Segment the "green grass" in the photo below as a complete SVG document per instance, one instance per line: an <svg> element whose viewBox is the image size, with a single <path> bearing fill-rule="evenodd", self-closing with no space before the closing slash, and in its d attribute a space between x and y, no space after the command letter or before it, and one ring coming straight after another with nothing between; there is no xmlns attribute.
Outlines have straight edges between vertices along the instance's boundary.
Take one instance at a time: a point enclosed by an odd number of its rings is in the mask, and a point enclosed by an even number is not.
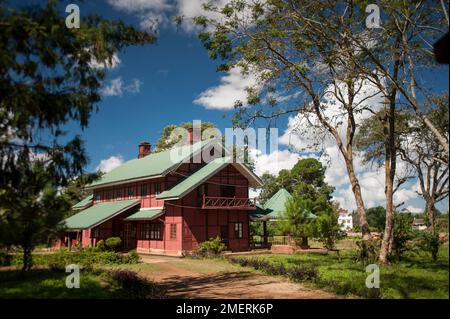
<svg viewBox="0 0 450 319"><path fill-rule="evenodd" d="M13 298L45 298L76 299L83 298L90 299L121 298L126 297L126 292L100 272L80 272L80 288L74 288L70 289L66 287L65 282L68 273L52 271L44 269L35 269L25 274L21 274L19 270L4 270L0 271L0 299Z"/></svg>
<svg viewBox="0 0 450 319"><path fill-rule="evenodd" d="M448 246L440 248L438 261L434 263L428 255L408 255L401 261L380 268L380 290L366 288L365 282L367 275L364 264L355 261L355 253L350 251L341 252L340 257L335 253L324 254L302 253L291 255L265 255L251 258L261 258L276 264L282 263L287 267L299 266L308 267L315 267L319 273L319 277L310 282L305 282L306 285L330 291L342 295L354 295L369 298L377 297L386 298L449 298L449 269Z"/></svg>

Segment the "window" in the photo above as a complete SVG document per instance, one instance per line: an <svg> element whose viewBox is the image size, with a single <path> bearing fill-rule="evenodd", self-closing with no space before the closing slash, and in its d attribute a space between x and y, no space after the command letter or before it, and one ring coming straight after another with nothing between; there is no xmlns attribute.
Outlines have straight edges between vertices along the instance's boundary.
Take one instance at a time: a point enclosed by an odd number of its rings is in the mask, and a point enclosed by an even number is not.
<svg viewBox="0 0 450 319"><path fill-rule="evenodd" d="M161 184L159 183L155 183L154 188L155 186L155 195L156 195L160 194L161 190Z"/></svg>
<svg viewBox="0 0 450 319"><path fill-rule="evenodd" d="M134 187L128 187L128 198L130 198L134 197Z"/></svg>
<svg viewBox="0 0 450 319"><path fill-rule="evenodd" d="M97 227L92 230L92 236L90 237L95 238L99 238L99 228Z"/></svg>
<svg viewBox="0 0 450 319"><path fill-rule="evenodd" d="M243 223L235 223L235 238L241 239L242 237L243 239Z"/></svg>
<svg viewBox="0 0 450 319"><path fill-rule="evenodd" d="M162 224L160 223L151 223L150 226L150 239L153 240L161 240L162 238Z"/></svg>
<svg viewBox="0 0 450 319"><path fill-rule="evenodd" d="M141 197L147 196L148 194L148 188L147 184L142 184L141 187Z"/></svg>
<svg viewBox="0 0 450 319"><path fill-rule="evenodd" d="M141 225L141 239L152 240L162 240L162 224L160 223L146 223Z"/></svg>
<svg viewBox="0 0 450 319"><path fill-rule="evenodd" d="M176 239L176 232L177 228L175 227L178 225L174 224L170 224L170 239Z"/></svg>
<svg viewBox="0 0 450 319"><path fill-rule="evenodd" d="M122 198L122 189L116 189L115 192L115 198L118 199Z"/></svg>
<svg viewBox="0 0 450 319"><path fill-rule="evenodd" d="M100 201L101 199L101 194L102 193L98 192L96 193L95 194L95 201Z"/></svg>
<svg viewBox="0 0 450 319"><path fill-rule="evenodd" d="M111 200L111 190L110 192L109 190L105 192L105 199L107 200Z"/></svg>
<svg viewBox="0 0 450 319"><path fill-rule="evenodd" d="M235 197L235 188L234 186L222 185L220 191L222 197Z"/></svg>

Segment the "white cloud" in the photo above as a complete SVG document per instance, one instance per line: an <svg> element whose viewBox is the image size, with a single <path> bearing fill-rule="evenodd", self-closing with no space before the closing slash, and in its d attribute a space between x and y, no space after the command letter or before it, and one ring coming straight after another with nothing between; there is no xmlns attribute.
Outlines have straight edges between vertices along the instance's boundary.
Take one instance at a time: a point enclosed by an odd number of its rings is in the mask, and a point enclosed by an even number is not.
<svg viewBox="0 0 450 319"><path fill-rule="evenodd" d="M128 84L125 84L121 77L120 76L116 78L111 80L110 80L109 84L108 84L101 89L101 94L105 96L122 96L124 92L135 94L140 92L140 87L142 86L142 82L140 80L136 79L131 80Z"/></svg>
<svg viewBox="0 0 450 319"><path fill-rule="evenodd" d="M123 82L121 77L116 78L111 80L109 85L104 86L101 91L101 94L105 96L121 96L123 92L122 91Z"/></svg>
<svg viewBox="0 0 450 319"><path fill-rule="evenodd" d="M107 0L107 2L115 8L121 10L132 13L135 12L141 12L145 10L153 10L160 11L170 9L172 6L168 0Z"/></svg>
<svg viewBox="0 0 450 319"><path fill-rule="evenodd" d="M96 168L97 171L100 171L105 173L109 172L115 168L123 164L124 160L122 156L120 155L116 155L118 156L112 156L107 159L101 160L99 164Z"/></svg>
<svg viewBox="0 0 450 319"><path fill-rule="evenodd" d="M300 156L287 150L280 151L276 150L271 153L267 154L254 155L255 152L250 152L253 153L252 157L255 162L255 173L260 176L265 173L269 173L273 175L277 175L281 169L291 169L297 162Z"/></svg>
<svg viewBox="0 0 450 319"><path fill-rule="evenodd" d="M120 65L121 61L117 53L114 53L111 59L111 61L107 62L100 63L94 58L92 58L90 64L89 62L89 66L92 68L99 69L107 68L108 69L114 69Z"/></svg>
<svg viewBox="0 0 450 319"><path fill-rule="evenodd" d="M198 98L194 100L195 104L201 105L208 109L217 109L226 110L233 109L236 101L241 101L245 106L247 98L246 87L252 87L257 83L256 76L247 76L242 74L239 68L233 68L226 75L222 77L218 86L211 87L200 94Z"/></svg>

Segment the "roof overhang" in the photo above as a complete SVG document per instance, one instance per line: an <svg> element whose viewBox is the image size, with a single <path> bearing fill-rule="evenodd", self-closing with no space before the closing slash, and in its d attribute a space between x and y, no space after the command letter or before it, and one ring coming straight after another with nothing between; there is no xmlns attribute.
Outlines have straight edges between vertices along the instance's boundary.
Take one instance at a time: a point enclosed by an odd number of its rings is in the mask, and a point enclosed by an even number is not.
<svg viewBox="0 0 450 319"><path fill-rule="evenodd" d="M163 207L159 208L145 209L140 210L124 219L124 220L129 221L147 221L156 219L161 216L165 214L165 211Z"/></svg>

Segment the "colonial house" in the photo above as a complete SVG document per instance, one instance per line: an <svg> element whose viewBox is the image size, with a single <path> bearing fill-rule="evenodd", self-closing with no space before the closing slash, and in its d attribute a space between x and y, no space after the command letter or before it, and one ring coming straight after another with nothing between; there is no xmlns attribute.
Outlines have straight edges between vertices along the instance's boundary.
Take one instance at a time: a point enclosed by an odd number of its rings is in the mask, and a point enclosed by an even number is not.
<svg viewBox="0 0 450 319"><path fill-rule="evenodd" d="M77 242L84 246L95 246L99 240L117 236L121 238L124 251L135 249L140 252L174 255L182 255L197 248L200 243L213 237L220 236L230 251L244 251L250 249L249 214L257 209L255 199L249 197L249 187L261 187L262 182L245 164L232 161L232 156L222 156L227 154L218 140L199 141L194 143L191 134L188 144L153 154L149 143L143 142L139 144L138 158L126 162L103 176L97 181L86 187L92 190L93 194L74 206L79 212L65 220L66 232L59 244L70 247ZM214 157L215 152L221 156L210 161L204 160L204 153Z"/></svg>

